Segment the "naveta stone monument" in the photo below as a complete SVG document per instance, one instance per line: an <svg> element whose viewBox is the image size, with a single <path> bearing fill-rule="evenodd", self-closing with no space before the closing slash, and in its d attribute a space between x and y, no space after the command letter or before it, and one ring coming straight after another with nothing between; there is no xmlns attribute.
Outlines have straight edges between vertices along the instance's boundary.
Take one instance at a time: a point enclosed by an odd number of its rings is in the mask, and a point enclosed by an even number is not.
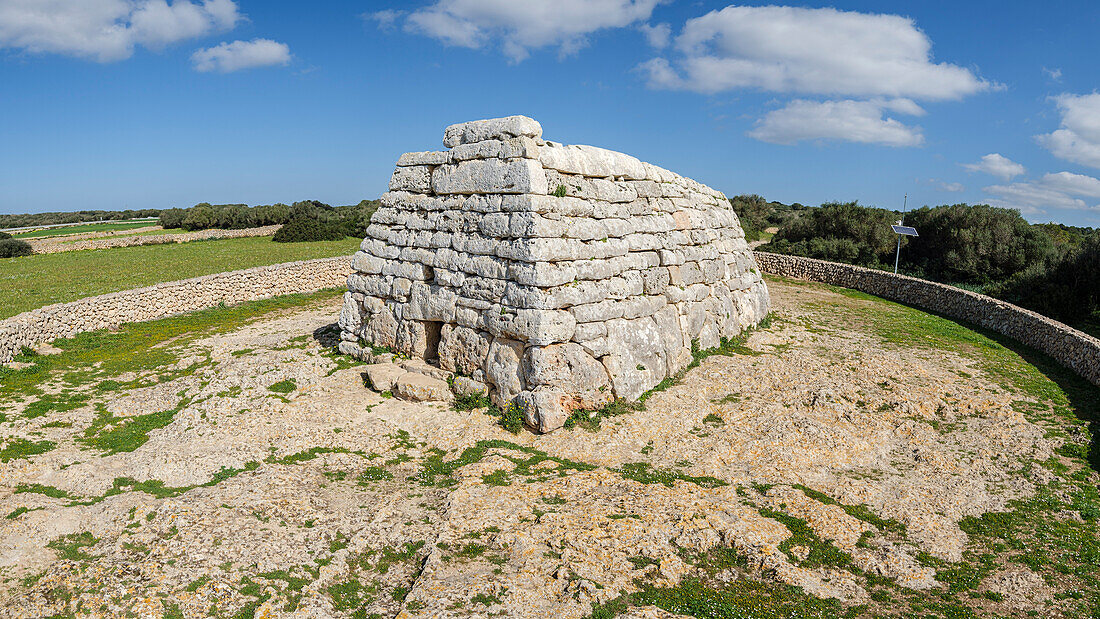
<svg viewBox="0 0 1100 619"><path fill-rule="evenodd" d="M517 116L451 125L444 132L445 151L402 154L381 204L355 257L340 318L342 352L370 359L370 347L385 347L436 363L441 369L467 376L498 405L519 404L528 425L542 433L560 427L575 409L597 409L617 398L634 399L691 363L693 343L705 350L759 322L769 311L769 295L736 216L722 192L624 154L589 146L570 146L543 140L541 124L530 118Z"/></svg>

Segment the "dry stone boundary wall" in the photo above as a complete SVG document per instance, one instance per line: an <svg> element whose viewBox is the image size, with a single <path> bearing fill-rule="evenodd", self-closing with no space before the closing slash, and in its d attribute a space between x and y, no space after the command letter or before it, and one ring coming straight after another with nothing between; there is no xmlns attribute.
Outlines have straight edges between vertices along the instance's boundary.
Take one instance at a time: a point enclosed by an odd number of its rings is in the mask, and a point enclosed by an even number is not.
<svg viewBox="0 0 1100 619"><path fill-rule="evenodd" d="M182 243L194 241L251 237L272 236L282 225L272 225L253 228L228 230L214 229L172 234L123 236L116 238L107 238L83 240L72 242L54 239L27 240L36 254L44 254L74 251L175 243Z"/></svg>
<svg viewBox="0 0 1100 619"><path fill-rule="evenodd" d="M123 323L145 321L216 306L222 303L231 304L295 293L309 293L324 289L344 287L351 268L351 256L338 257L285 263L216 274L91 297L72 302L52 305L26 312L0 322L0 363L7 363L25 346L31 346L88 331L115 327Z"/></svg>
<svg viewBox="0 0 1100 619"><path fill-rule="evenodd" d="M633 400L692 362L692 344L708 349L758 323L768 313L769 297L734 211L722 192L622 153L589 146L570 146L543 140L540 124L525 116L453 124L444 131L444 151L402 154L355 260L341 317L342 351L363 358L372 354L369 346L391 348L417 358L436 359L442 369L465 375L500 406L519 405L529 426L544 432L560 427L575 409L597 409L618 397Z"/></svg>
<svg viewBox="0 0 1100 619"><path fill-rule="evenodd" d="M1057 321L998 299L939 283L856 266L801 257L761 252L755 252L756 260L765 273L820 282L861 291L971 323L1011 338L1046 354L1092 383L1100 385L1100 340Z"/></svg>

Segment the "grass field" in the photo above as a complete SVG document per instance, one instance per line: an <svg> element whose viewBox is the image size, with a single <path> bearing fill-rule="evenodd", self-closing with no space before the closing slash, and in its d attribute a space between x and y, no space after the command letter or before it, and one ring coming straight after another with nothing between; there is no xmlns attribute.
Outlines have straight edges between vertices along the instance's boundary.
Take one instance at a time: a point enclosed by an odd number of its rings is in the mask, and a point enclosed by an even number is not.
<svg viewBox="0 0 1100 619"><path fill-rule="evenodd" d="M85 297L221 272L292 261L352 254L359 247L359 239L305 243L273 243L270 237L254 237L176 244L156 245L36 255L0 261L0 320L28 310L55 303L71 301Z"/></svg>
<svg viewBox="0 0 1100 619"><path fill-rule="evenodd" d="M124 230L157 225L157 220L145 220L141 221L135 221L112 223L97 223L79 224L62 227L29 231L11 235L16 238L40 238L82 233Z"/></svg>

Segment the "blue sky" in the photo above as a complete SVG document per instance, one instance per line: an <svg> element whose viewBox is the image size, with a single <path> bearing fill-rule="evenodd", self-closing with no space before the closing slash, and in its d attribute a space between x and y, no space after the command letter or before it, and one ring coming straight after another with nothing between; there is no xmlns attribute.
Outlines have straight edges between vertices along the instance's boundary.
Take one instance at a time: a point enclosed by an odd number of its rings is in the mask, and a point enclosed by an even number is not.
<svg viewBox="0 0 1100 619"><path fill-rule="evenodd" d="M617 149L704 182L729 194L758 193L772 200L810 204L839 199L898 209L906 192L911 206L983 202L1020 209L1031 220L1100 226L1100 100L1098 78L1100 4L1093 2L846 2L781 5L647 0L423 0L416 2L303 2L236 0L0 0L0 212L189 206L200 201L256 204L314 198L337 205L380 196L401 152L441 148L443 127L454 122L514 114L530 115L542 123L546 139Z"/></svg>

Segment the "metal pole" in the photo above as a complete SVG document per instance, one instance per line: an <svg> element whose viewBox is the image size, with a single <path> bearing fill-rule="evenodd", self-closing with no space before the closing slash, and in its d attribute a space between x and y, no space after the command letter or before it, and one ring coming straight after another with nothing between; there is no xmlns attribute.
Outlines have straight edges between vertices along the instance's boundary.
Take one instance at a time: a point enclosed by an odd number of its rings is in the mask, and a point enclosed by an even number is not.
<svg viewBox="0 0 1100 619"><path fill-rule="evenodd" d="M894 274L897 274L900 258L900 254L901 236L899 233L898 239ZM899 225L904 225L904 216L907 209L907 193L905 193L903 201L903 213L902 218L899 222Z"/></svg>

